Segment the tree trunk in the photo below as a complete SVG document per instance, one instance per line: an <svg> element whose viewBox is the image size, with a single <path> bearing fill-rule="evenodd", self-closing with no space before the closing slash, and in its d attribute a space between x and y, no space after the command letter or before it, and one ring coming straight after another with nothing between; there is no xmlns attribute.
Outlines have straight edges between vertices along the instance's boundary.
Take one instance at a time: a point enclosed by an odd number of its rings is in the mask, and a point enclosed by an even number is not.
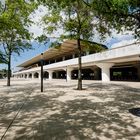
<svg viewBox="0 0 140 140"><path fill-rule="evenodd" d="M7 86L10 86L10 82L11 74L11 54L9 54L8 61L8 65L7 78Z"/></svg>
<svg viewBox="0 0 140 140"><path fill-rule="evenodd" d="M78 88L76 89L81 90L82 90L82 69L81 56L81 50L80 39L77 39L78 53Z"/></svg>

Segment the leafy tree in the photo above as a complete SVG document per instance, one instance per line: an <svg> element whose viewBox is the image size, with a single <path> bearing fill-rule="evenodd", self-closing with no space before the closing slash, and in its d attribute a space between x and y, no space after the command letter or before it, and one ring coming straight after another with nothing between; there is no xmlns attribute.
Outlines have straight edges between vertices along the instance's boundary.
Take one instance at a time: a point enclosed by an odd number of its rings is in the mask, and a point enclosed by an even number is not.
<svg viewBox="0 0 140 140"><path fill-rule="evenodd" d="M70 39L76 39L77 41L78 55L79 53L78 60L78 65L79 63L78 70L78 88L76 89L81 90L82 88L82 75L81 77L82 70L81 55L82 51L81 46L81 40L90 40L96 34L95 30L99 29L98 22L93 22L95 19L94 11L92 11L92 8L84 3L84 1L78 0L52 0L54 1L46 0L42 0L43 4L48 8L47 14L43 17L43 23L45 27L44 30L47 31L47 34L51 34L60 29L60 28L64 30L64 35L61 36L61 39L69 38ZM102 31L99 32L102 34ZM87 43L86 41L84 42Z"/></svg>
<svg viewBox="0 0 140 140"><path fill-rule="evenodd" d="M96 11L96 15L99 19L100 17L101 24L105 24L107 29L115 29L119 32L124 31L124 29L129 31L133 31L134 36L138 38L140 38L140 0L97 0L89 0L89 2L86 1L88 0L83 0L87 6L91 7L94 10L92 11Z"/></svg>
<svg viewBox="0 0 140 140"><path fill-rule="evenodd" d="M0 45L2 52L0 55L1 60L4 60L4 63L8 64L7 84L7 86L10 86L11 68L11 57L14 53L19 55L21 51L23 51L26 49L30 49L31 47L29 40L31 39L31 35L27 29L31 22L32 23L30 19L29 20L29 16L36 6L34 3L35 2L20 0L15 1L7 0L6 1L5 3L6 5L5 11L0 15Z"/></svg>
<svg viewBox="0 0 140 140"><path fill-rule="evenodd" d="M0 53L0 64L7 64L7 59L6 61L5 56L1 50Z"/></svg>
<svg viewBox="0 0 140 140"><path fill-rule="evenodd" d="M6 69L2 69L1 71L0 69L0 78L5 78L7 74L7 70Z"/></svg>

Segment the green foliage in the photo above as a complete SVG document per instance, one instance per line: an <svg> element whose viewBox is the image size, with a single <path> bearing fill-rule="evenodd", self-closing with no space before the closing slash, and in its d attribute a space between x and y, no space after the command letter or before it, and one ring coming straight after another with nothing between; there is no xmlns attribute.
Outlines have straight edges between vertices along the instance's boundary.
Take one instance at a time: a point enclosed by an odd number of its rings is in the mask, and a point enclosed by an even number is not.
<svg viewBox="0 0 140 140"><path fill-rule="evenodd" d="M20 52L26 50L31 49L30 38L31 40L32 36L27 29L32 22L29 17L30 15L34 10L36 6L36 4L31 0L26 1L24 0L15 0L17 1L6 0L5 5L5 9L3 12L0 16L0 48L2 51L1 55L0 60L2 63L6 63L8 66L7 85L8 86L10 86L11 68L11 56L15 53L19 55L20 55ZM3 49L1 48L2 46L3 48Z"/></svg>
<svg viewBox="0 0 140 140"><path fill-rule="evenodd" d="M5 78L7 75L7 70L6 69L2 69L1 71L0 69L0 78Z"/></svg>
<svg viewBox="0 0 140 140"><path fill-rule="evenodd" d="M84 46L83 51L88 52L86 51L90 52L94 52L95 53L100 52L106 49L105 46L102 45L97 43L85 40L81 40L81 45Z"/></svg>
<svg viewBox="0 0 140 140"><path fill-rule="evenodd" d="M0 64L5 63L3 64L7 64L7 61L5 56L2 52L1 50L0 53Z"/></svg>
<svg viewBox="0 0 140 140"><path fill-rule="evenodd" d="M60 43L57 41L51 43L50 48L60 49L61 47L61 43Z"/></svg>
<svg viewBox="0 0 140 140"><path fill-rule="evenodd" d="M138 0L104 0L98 0L98 2L96 1L92 1L94 2L90 3L90 7L94 10L92 11L96 11L97 17L101 19L100 22L101 20L100 24L101 24L105 23L106 27L106 28L115 29L119 32L118 33L124 30L124 29L127 30L134 31L134 35L139 38L140 36L140 1Z"/></svg>
<svg viewBox="0 0 140 140"><path fill-rule="evenodd" d="M49 38L45 35L42 35L35 38L35 40L36 40L40 43L44 42L44 45L48 39Z"/></svg>
<svg viewBox="0 0 140 140"><path fill-rule="evenodd" d="M6 6L5 10L0 16L0 43L2 48L3 46L4 50L4 55L2 56L9 58L7 57L13 53L20 54L20 51L22 51L25 49L30 49L31 47L30 43L29 45L29 40L30 40L32 36L27 29L27 28L32 22L29 18L29 16L34 9L35 8L35 4L30 2L31 1L25 2L24 0L20 0L14 1L6 0Z"/></svg>
<svg viewBox="0 0 140 140"><path fill-rule="evenodd" d="M45 30L47 34L51 34L60 29L63 29L64 33L61 38L62 39L67 38L72 39L76 39L78 38L86 40L92 40L95 35L96 37L96 32L97 30L100 35L100 36L102 39L104 38L106 34L111 34L111 29L113 28L108 28L110 27L106 26L106 22L102 17L100 13L98 13L98 11L100 8L100 4L102 4L101 0L99 0L99 2L90 0L93 6L88 6L84 0L52 0L54 1L46 0L39 0L39 2L43 2L40 4L44 4L48 9L48 10L45 16L43 18L44 31ZM114 26L109 26L112 27Z"/></svg>

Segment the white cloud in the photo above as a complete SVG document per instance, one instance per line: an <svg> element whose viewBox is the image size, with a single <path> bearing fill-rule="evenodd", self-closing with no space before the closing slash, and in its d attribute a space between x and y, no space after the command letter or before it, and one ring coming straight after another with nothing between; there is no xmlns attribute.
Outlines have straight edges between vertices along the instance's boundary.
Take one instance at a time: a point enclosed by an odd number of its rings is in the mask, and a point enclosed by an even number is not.
<svg viewBox="0 0 140 140"><path fill-rule="evenodd" d="M33 20L34 23L28 28L30 32L34 34L34 37L36 37L42 34L43 32L43 28L40 23L42 18L45 14L47 10L48 9L43 6L39 6L37 10L30 16L31 20Z"/></svg>

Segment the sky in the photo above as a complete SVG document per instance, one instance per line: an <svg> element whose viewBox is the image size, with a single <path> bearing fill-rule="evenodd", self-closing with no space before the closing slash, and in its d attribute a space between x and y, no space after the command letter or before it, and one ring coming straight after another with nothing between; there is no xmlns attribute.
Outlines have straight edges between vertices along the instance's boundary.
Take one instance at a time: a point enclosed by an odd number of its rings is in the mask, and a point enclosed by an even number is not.
<svg viewBox="0 0 140 140"><path fill-rule="evenodd" d="M14 55L12 57L12 71L16 71L20 69L17 67L16 66L40 54L45 51L49 48L50 43L46 44L47 45L37 43L36 41L32 40L31 43L33 47L33 49L31 50L25 51L20 54L20 56ZM34 35L35 38L43 33L43 28L40 24L41 17L44 16L45 13L47 9L42 6L40 6L36 12L32 15L31 14L31 19L36 23L34 24L28 28L30 32L32 32ZM133 37L130 32L121 33L117 34L115 31L112 35L112 37L108 37L107 36L106 41L102 42L101 39L100 41L98 35L95 37L93 41L96 42L101 43L105 45L109 48L116 43L126 40L131 40ZM51 35L50 38L51 36L51 40L53 40L52 38L54 37L58 37L62 32L61 30L56 33ZM7 68L7 66L2 64L0 64L0 69Z"/></svg>

